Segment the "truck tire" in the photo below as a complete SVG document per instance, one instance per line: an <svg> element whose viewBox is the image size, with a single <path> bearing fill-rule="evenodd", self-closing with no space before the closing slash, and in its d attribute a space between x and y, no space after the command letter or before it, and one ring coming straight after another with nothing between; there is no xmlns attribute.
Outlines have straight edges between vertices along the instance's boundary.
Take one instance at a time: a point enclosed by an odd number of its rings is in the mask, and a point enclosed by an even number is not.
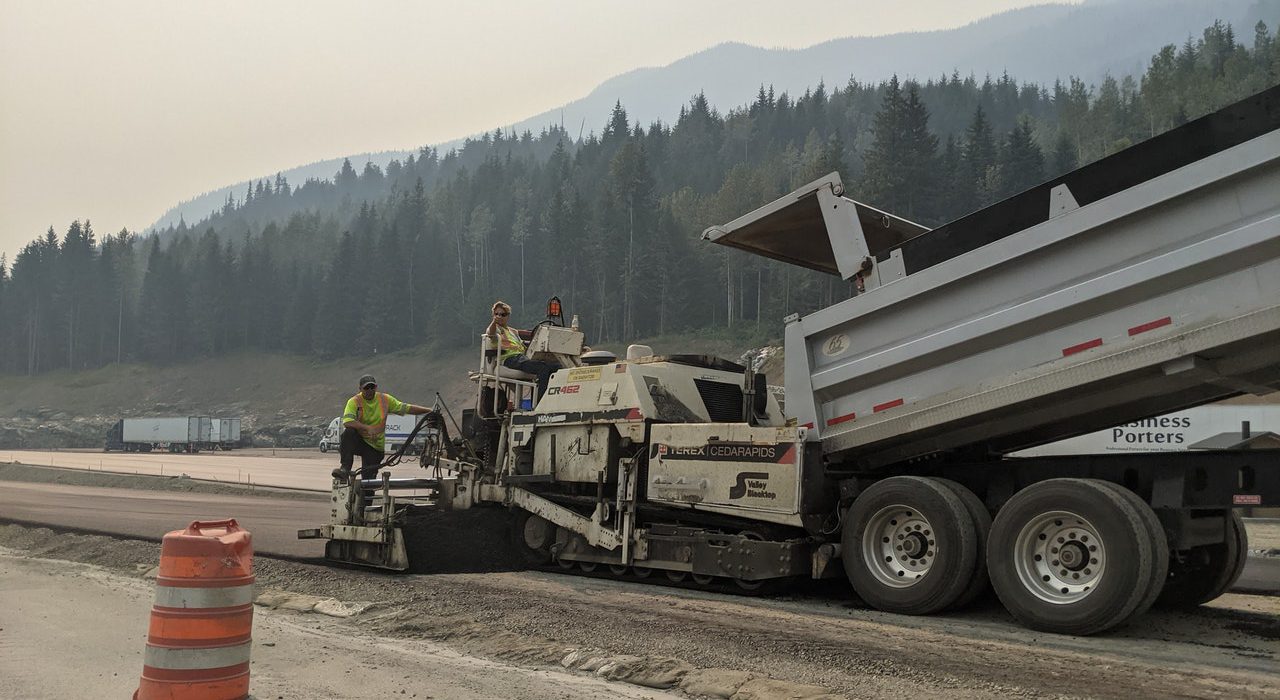
<svg viewBox="0 0 1280 700"><path fill-rule="evenodd" d="M856 593L871 606L883 611L919 615L940 611L955 602L965 591L970 582L977 555L977 534L973 520L961 499L936 479L899 475L876 482L858 497L846 515L842 536L842 557L847 575Z"/></svg>
<svg viewBox="0 0 1280 700"><path fill-rule="evenodd" d="M1240 515L1232 510L1227 520L1227 536L1225 542L1193 549L1185 562L1172 566L1172 572L1157 602L1158 606L1168 608L1192 608L1214 600L1231 588L1239 577L1245 565L1248 552L1247 533Z"/></svg>
<svg viewBox="0 0 1280 700"><path fill-rule="evenodd" d="M1169 563L1169 553L1168 537L1161 522L1149 504L1134 492L1122 485L1111 482L1105 482L1116 492L1126 499L1136 508L1146 524L1154 542L1153 559L1147 593L1140 601L1138 605L1130 615L1130 619L1141 615L1148 611L1159 597L1168 579Z"/></svg>
<svg viewBox="0 0 1280 700"><path fill-rule="evenodd" d="M1006 609L1023 624L1036 630L1085 636L1103 631L1127 620L1149 593L1155 559L1156 542L1141 512L1132 502L1105 482L1091 479L1060 478L1039 482L1020 490L998 511L992 526L987 555L988 570L993 588Z"/></svg>
<svg viewBox="0 0 1280 700"><path fill-rule="evenodd" d="M962 501L974 522L976 537L976 556L973 572L970 576L968 585L950 608L957 609L967 606L990 587L990 582L986 565L986 553L992 520L991 515L983 501L972 491L960 483L948 479L937 478L933 479L946 487Z"/></svg>

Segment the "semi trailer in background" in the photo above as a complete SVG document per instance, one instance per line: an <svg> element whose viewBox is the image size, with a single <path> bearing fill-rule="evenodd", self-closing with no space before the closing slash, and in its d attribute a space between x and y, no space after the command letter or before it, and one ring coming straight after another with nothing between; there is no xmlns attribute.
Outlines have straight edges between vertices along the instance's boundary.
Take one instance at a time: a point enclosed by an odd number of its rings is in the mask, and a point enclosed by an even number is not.
<svg viewBox="0 0 1280 700"><path fill-rule="evenodd" d="M210 440L207 445L210 450L230 450L240 446L242 418L211 418L211 425Z"/></svg>
<svg viewBox="0 0 1280 700"><path fill-rule="evenodd" d="M204 450L229 450L239 445L241 438L241 418L212 418L208 416L184 416L180 417L155 417L129 418L118 420L107 432L103 451L148 452L160 450L172 452L198 452Z"/></svg>
<svg viewBox="0 0 1280 700"><path fill-rule="evenodd" d="M1271 449L1280 438L1280 396L1276 396L1278 403L1249 405L1233 404L1213 404L1129 422L1087 434L1013 453L1013 457L1031 457L1057 455L1101 454L1120 452L1173 452L1208 449Z"/></svg>
<svg viewBox="0 0 1280 700"><path fill-rule="evenodd" d="M208 417L187 416L182 417L127 418L117 421L107 433L103 451L148 452L156 450L166 450L170 452L197 452L210 441L211 421Z"/></svg>

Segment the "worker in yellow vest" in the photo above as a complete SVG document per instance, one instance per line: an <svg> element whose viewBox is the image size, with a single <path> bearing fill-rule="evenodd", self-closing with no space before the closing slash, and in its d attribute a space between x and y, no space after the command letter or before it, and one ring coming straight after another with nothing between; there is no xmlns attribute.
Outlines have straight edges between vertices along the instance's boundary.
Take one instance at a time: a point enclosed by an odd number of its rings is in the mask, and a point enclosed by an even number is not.
<svg viewBox="0 0 1280 700"><path fill-rule="evenodd" d="M385 446L385 426L389 413L400 415L424 415L432 413L431 409L403 402L384 392L378 392L376 379L371 375L363 375L359 381L360 391L346 402L342 418L345 428L340 437L339 448L341 466L333 472L334 478L345 480L351 471L355 456L359 455L362 461L361 478L366 479L374 478L383 459Z"/></svg>
<svg viewBox="0 0 1280 700"><path fill-rule="evenodd" d="M502 301L497 301L492 305L493 318L486 330L486 335L495 340L499 347L499 360L504 367L536 376L537 392L537 399L540 400L547 390L550 377L558 367L550 363L531 359L525 355L527 347L519 332L508 325L511 309L510 305Z"/></svg>

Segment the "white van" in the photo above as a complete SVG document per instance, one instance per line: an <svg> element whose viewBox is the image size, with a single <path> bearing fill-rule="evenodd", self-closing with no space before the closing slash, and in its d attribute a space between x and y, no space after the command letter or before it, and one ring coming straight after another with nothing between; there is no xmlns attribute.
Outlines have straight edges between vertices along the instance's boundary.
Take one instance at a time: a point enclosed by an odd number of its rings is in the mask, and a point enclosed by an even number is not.
<svg viewBox="0 0 1280 700"><path fill-rule="evenodd" d="M394 453L406 440L416 424L418 417L410 415L402 416L390 414L385 427L385 438L384 453ZM341 434L343 430L342 419L338 417L333 419L325 430L319 442L319 448L322 453L338 450ZM415 453L415 448L410 448L409 453Z"/></svg>

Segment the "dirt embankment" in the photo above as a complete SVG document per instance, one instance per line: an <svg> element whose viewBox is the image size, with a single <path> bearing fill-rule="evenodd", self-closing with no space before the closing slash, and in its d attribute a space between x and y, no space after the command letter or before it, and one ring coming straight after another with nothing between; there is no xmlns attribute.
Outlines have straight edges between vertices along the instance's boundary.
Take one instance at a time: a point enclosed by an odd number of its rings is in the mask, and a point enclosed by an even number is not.
<svg viewBox="0 0 1280 700"><path fill-rule="evenodd" d="M119 365L79 372L60 371L36 376L0 376L0 395L7 399L0 407L0 448L101 447L105 433L119 418L162 415L201 415L242 418L242 434L258 446L314 446L330 420L340 413L343 403L355 390L356 379L366 372L376 375L386 390L407 401L430 405L438 390L448 401L457 402L467 394L466 370L473 355L460 349L437 350L421 348L400 353L321 362L287 355L245 354L173 366Z"/></svg>
<svg viewBox="0 0 1280 700"><path fill-rule="evenodd" d="M164 415L201 415L243 418L242 434L258 446L304 447L316 445L329 420L338 415L360 376L369 372L378 378L383 389L406 401L431 406L438 392L455 413L474 399L474 386L466 377L476 361L472 348L438 348L426 346L395 353L321 361L311 358L273 354L247 353L171 366L127 364L77 372L61 371L34 376L0 376L0 443L0 448L34 449L102 446L105 433L119 418ZM646 340L658 353L704 353L742 361L743 343L713 335L694 334ZM747 353L762 362L770 383L781 384L781 347L771 347ZM626 345L606 344L601 347L625 356Z"/></svg>

